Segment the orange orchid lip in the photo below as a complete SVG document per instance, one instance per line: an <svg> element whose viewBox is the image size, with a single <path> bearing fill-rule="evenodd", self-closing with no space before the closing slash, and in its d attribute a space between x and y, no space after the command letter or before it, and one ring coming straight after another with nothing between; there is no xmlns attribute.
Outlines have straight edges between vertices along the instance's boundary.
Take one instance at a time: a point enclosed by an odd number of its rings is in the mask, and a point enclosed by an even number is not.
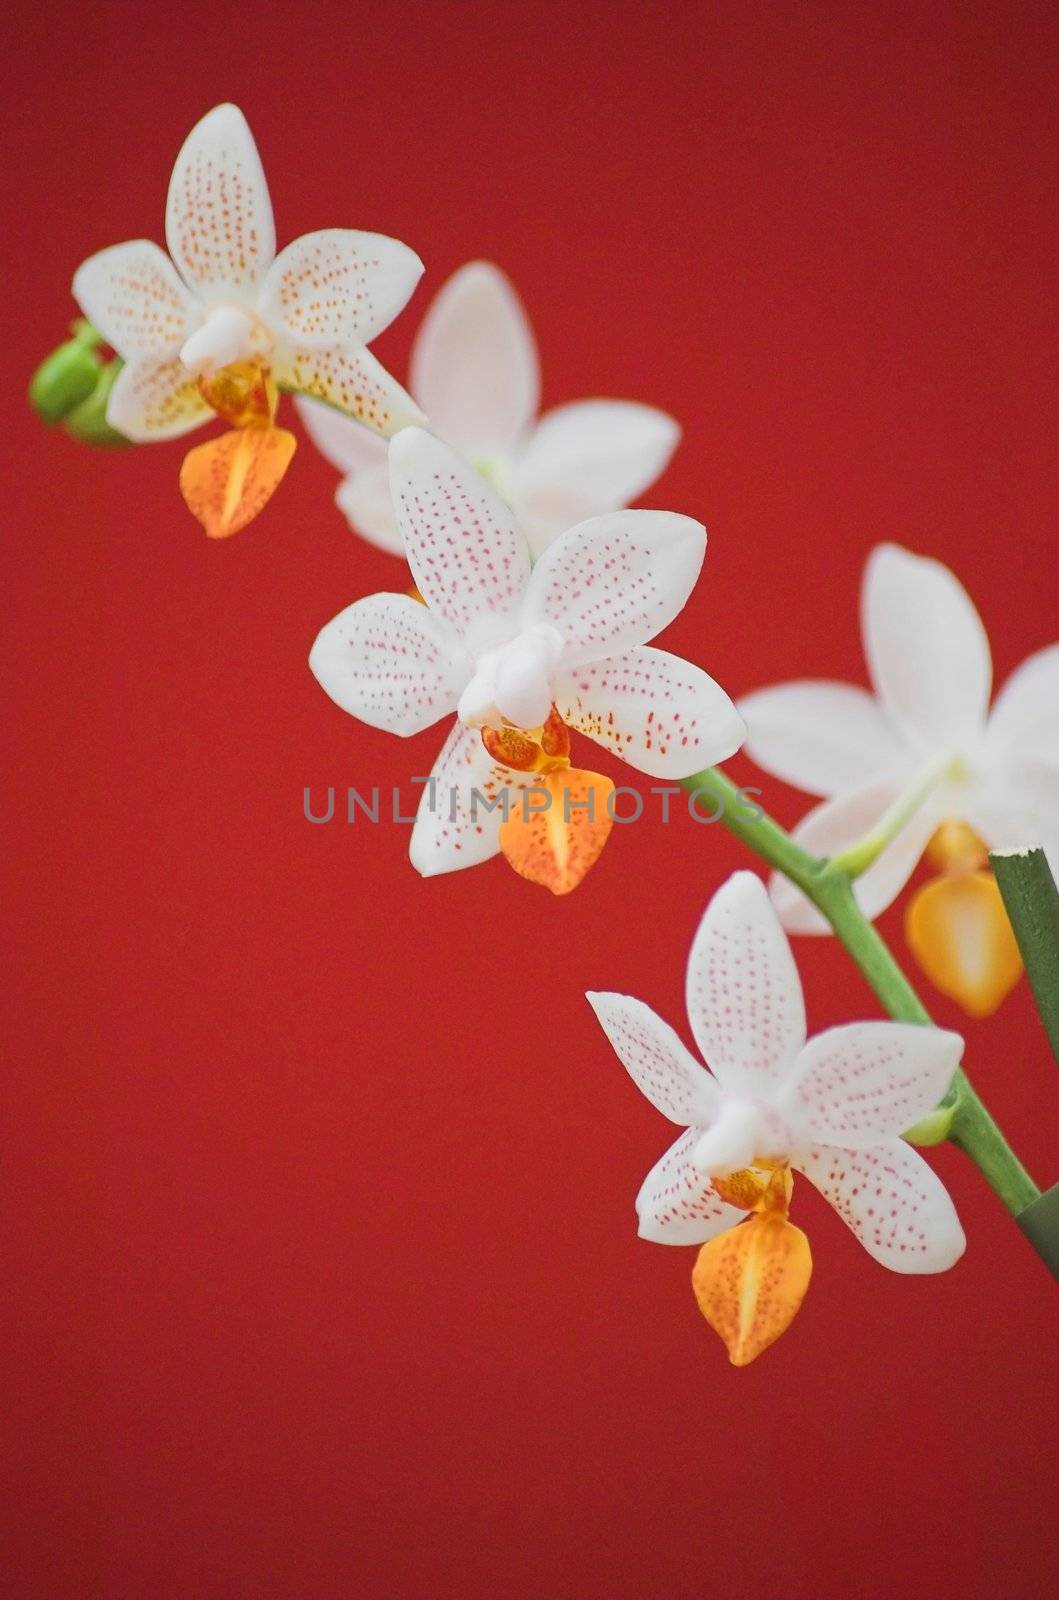
<svg viewBox="0 0 1059 1600"><path fill-rule="evenodd" d="M249 425L228 432L189 451L180 472L180 487L187 506L203 525L208 536L215 539L227 538L249 524L263 510L288 469L297 445L296 437L286 430L268 425Z"/></svg>
<svg viewBox="0 0 1059 1600"><path fill-rule="evenodd" d="M724 1342L733 1365L746 1366L780 1337L791 1324L807 1292L812 1270L811 1250L806 1235L787 1219L793 1181L787 1165L775 1165L772 1170L752 1168L712 1181L717 1192L730 1204L750 1207L751 1216L701 1246L692 1275L693 1290L703 1315Z"/></svg>

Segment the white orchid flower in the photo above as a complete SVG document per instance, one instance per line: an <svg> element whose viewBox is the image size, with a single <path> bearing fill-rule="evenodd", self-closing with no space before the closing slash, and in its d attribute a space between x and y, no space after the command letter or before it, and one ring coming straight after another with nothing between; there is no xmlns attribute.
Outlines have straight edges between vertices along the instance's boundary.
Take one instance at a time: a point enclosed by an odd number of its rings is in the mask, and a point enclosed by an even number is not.
<svg viewBox="0 0 1059 1600"><path fill-rule="evenodd" d="M430 429L484 473L513 509L535 560L558 533L589 517L624 507L634 500L663 472L681 435L677 422L656 408L629 402L595 399L563 405L538 418L539 380L537 347L525 311L506 275L488 262L471 262L457 271L441 288L421 326L410 357L410 389L430 419ZM308 432L326 458L344 475L335 499L355 531L390 553L402 553L402 537L391 497L384 446L325 407L306 400L298 406Z"/></svg>
<svg viewBox="0 0 1059 1600"><path fill-rule="evenodd" d="M960 1036L937 1028L890 1022L867 1022L835 1027L807 1041L803 994L790 947L760 878L738 871L713 896L694 939L687 968L686 1005L693 1036L711 1070L701 1067L672 1029L639 1000L611 992L587 995L619 1059L653 1105L685 1130L647 1176L636 1201L640 1236L665 1245L716 1244L701 1255L695 1285L704 1313L727 1341L735 1359L749 1360L786 1328L805 1292L811 1260L786 1223L787 1191L762 1175L798 1171L810 1179L876 1260L899 1273L932 1273L950 1268L966 1248L964 1235L948 1193L927 1163L899 1134L937 1106L963 1054ZM749 1212L756 1213L752 1229L737 1226ZM735 1227L736 1233L721 1246L718 1237Z"/></svg>
<svg viewBox="0 0 1059 1600"><path fill-rule="evenodd" d="M705 529L690 518L665 512L621 511L589 520L559 535L532 570L529 545L509 508L482 476L447 445L419 428L400 432L390 446L390 481L411 573L425 604L401 594L376 594L352 604L322 630L312 649L309 665L323 688L341 708L372 726L411 736L456 711L457 716L422 798L411 842L411 861L426 876L486 861L500 849L501 813L477 811L470 797L530 783L529 773L510 770L486 750L482 730L540 729L552 712L647 775L679 779L734 753L743 738L742 722L725 692L700 668L645 645L682 610L698 575L705 553Z"/></svg>
<svg viewBox="0 0 1059 1600"><path fill-rule="evenodd" d="M988 638L974 605L949 568L886 543L869 557L862 591L862 635L874 693L836 681L797 681L758 691L739 703L749 729L746 751L768 772L826 800L804 818L794 835L808 850L823 856L839 855L890 817L893 833L856 884L857 901L872 919L898 896L934 835L933 858L955 869L945 902L938 898L927 910L951 912L951 939L932 926L927 938L938 954L916 948L931 975L975 1012L992 1009L997 984L1005 993L1018 959L1006 950L1002 909L986 915L988 889L983 876L962 870L984 866L984 847L1003 849L1035 843L1054 849L1059 843L1059 644L1034 654L1011 676L990 710L992 671ZM829 932L825 920L786 879L774 878L773 898L790 932Z"/></svg>
<svg viewBox="0 0 1059 1600"><path fill-rule="evenodd" d="M317 397L384 435L423 418L417 407L364 346L404 307L423 269L418 257L399 241L374 233L331 229L304 235L277 254L272 208L258 152L242 111L224 103L205 116L191 132L178 155L170 182L165 222L169 256L150 240L137 240L107 248L85 261L74 276L73 293L85 315L126 362L110 393L106 420L135 442L178 437L226 410L206 398L224 393L217 376L248 364L264 371L275 385Z"/></svg>

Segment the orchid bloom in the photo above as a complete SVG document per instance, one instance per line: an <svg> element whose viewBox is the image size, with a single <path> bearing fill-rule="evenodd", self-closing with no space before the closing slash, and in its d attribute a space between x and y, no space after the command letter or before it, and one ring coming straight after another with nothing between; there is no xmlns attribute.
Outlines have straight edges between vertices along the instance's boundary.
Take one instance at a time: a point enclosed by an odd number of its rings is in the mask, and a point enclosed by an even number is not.
<svg viewBox="0 0 1059 1600"><path fill-rule="evenodd" d="M610 823L601 811L612 787L606 779L568 767L568 728L583 732L647 775L676 779L732 754L742 741L742 724L728 696L703 670L645 644L677 615L689 596L705 557L705 530L696 521L673 513L625 510L588 520L559 535L531 570L530 548L510 509L482 476L444 443L418 428L397 434L390 447L390 482L411 574L425 605L401 594L375 594L351 605L320 631L309 664L322 687L341 708L370 725L401 735L415 734L455 711L458 715L421 797L410 855L419 872L429 876L480 863L502 850L517 870L560 893L574 886L598 854ZM481 804L532 788L553 799L543 810L525 794L521 818Z"/></svg>
<svg viewBox="0 0 1059 1600"><path fill-rule="evenodd" d="M734 874L712 897L693 942L687 972L686 1003L693 1036L711 1070L701 1067L671 1028L640 1001L617 993L591 993L587 996L617 1055L652 1105L685 1130L647 1176L636 1202L641 1237L670 1245L702 1244L693 1280L700 1307L739 1365L749 1362L786 1330L808 1285L811 1260L803 1235L787 1221L791 1169L808 1176L876 1260L899 1273L934 1273L954 1265L966 1243L949 1195L927 1162L898 1135L928 1113L944 1094L963 1053L960 1036L934 1027L871 1021L831 1028L807 1042L803 994L790 947L761 880L746 871Z"/></svg>
<svg viewBox="0 0 1059 1600"><path fill-rule="evenodd" d="M1032 655L1009 679L990 711L991 655L982 621L956 576L939 563L888 544L876 548L868 561L862 593L862 635L874 693L836 681L797 681L761 690L740 702L749 730L747 751L765 770L803 790L827 797L794 831L799 842L817 855L834 856L876 832L879 851L856 883L857 899L872 919L894 901L923 855L942 872L911 901L905 923L913 952L935 984L976 1016L994 1010L1022 971L1019 956L986 856L988 848L1059 845L1059 643ZM786 928L802 933L831 931L822 917L787 880L776 876L771 889Z"/></svg>
<svg viewBox="0 0 1059 1600"><path fill-rule="evenodd" d="M430 419L431 429L486 475L512 508L536 560L556 534L589 517L625 507L662 473L679 439L679 425L665 413L645 405L609 400L588 400L560 406L537 419L539 380L537 347L525 311L505 274L487 262L471 262L457 271L441 288L421 325L410 358L410 389ZM309 401L298 403L303 422L323 455L344 475L335 499L355 531L390 553L402 554L402 536L391 498L384 445L327 408Z"/></svg>
<svg viewBox="0 0 1059 1600"><path fill-rule="evenodd" d="M91 257L76 271L72 290L83 312L125 362L109 395L106 420L120 433L137 442L175 438L219 415L241 431L191 452L182 481L186 499L214 537L243 527L271 495L294 451L294 435L272 427L277 387L312 395L385 435L423 418L417 407L364 346L404 307L422 272L422 263L408 247L383 235L332 228L302 236L276 254L272 207L258 152L242 111L223 103L198 122L180 150L170 181L165 222L169 256L148 239L118 244Z"/></svg>

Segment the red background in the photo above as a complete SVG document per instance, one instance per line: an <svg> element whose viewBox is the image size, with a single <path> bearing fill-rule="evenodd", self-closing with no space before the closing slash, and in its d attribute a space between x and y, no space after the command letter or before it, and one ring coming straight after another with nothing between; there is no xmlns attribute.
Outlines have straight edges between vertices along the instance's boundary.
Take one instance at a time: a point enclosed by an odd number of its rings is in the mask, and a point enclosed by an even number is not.
<svg viewBox="0 0 1059 1600"><path fill-rule="evenodd" d="M378 228L412 243L429 267L413 305L376 349L399 372L428 297L459 263L483 255L511 272L538 327L547 404L594 393L653 400L681 418L687 438L649 503L701 514L712 534L703 582L666 642L702 662L734 693L803 673L863 679L855 601L865 554L883 536L950 561L968 585L992 634L998 677L1055 636L1055 27L1039 4L545 4L264 5L20 6L5 71L6 431L4 682L10 905L6 1308L11 1322L11 1596L227 1600L360 1595L673 1600L731 1589L790 1596L1045 1596L1055 1580L1054 1284L968 1163L947 1148L936 1155L970 1235L966 1258L944 1278L908 1281L878 1268L804 1182L794 1198L817 1261L811 1293L789 1336L749 1370L731 1370L688 1290L693 1254L637 1241L631 1200L670 1131L627 1081L587 1011L586 986L630 990L678 1024L688 941L711 889L748 858L722 830L654 823L621 830L580 892L554 903L497 864L423 884L406 861L407 830L306 824L302 786L393 784L428 768L442 730L405 745L358 727L324 698L304 662L317 628L356 595L405 582L398 564L355 540L330 502L335 474L306 446L262 521L220 547L203 538L176 494L180 445L96 454L37 424L20 402L31 367L64 333L72 268L101 245L162 231L165 186L178 143L210 105L232 97L248 112L269 175L281 242L325 224ZM971 1025L939 999L937 1017L966 1028L970 1071L1042 1184L1058 1177L1059 1085L1023 985L996 1018ZM812 1026L878 1013L864 985L832 943L800 944ZM766 803L791 822L805 802L766 779Z"/></svg>

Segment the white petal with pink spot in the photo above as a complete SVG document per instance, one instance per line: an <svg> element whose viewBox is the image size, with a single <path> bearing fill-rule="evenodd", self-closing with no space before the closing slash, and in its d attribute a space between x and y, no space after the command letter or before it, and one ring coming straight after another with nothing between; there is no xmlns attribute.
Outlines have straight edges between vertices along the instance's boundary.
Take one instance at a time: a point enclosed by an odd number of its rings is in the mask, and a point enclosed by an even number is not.
<svg viewBox="0 0 1059 1600"><path fill-rule="evenodd" d="M309 665L320 684L339 707L371 726L402 735L417 733L453 711L471 670L457 634L445 623L407 595L375 594L349 606L321 630L310 654Z"/></svg>
<svg viewBox="0 0 1059 1600"><path fill-rule="evenodd" d="M648 1174L637 1196L635 1204L641 1237L658 1243L674 1245L701 1244L740 1222L745 1213L723 1201L695 1165L692 1158L698 1134L696 1129L688 1129L665 1153Z"/></svg>
<svg viewBox="0 0 1059 1600"><path fill-rule="evenodd" d="M713 1072L705 1086L676 1036L645 1007L626 996L592 993L588 996L617 1054L646 1096L673 1120L689 1120L685 1133L649 1174L637 1202L643 1236L667 1243L701 1243L741 1216L721 1203L711 1180L762 1162L787 1163L811 1178L876 1259L897 1272L936 1272L951 1266L964 1249L964 1237L950 1198L927 1162L898 1135L934 1107L948 1086L963 1049L959 1036L935 1028L880 1022L834 1028L807 1043L800 981L787 942L762 882L750 873L737 873L717 892L702 918L689 961L687 995L692 1028Z"/></svg>
<svg viewBox="0 0 1059 1600"><path fill-rule="evenodd" d="M685 1126L708 1120L719 1099L717 1084L685 1047L673 1030L642 1002L626 995L588 992L587 997L615 1052L647 1099L670 1120Z"/></svg>

